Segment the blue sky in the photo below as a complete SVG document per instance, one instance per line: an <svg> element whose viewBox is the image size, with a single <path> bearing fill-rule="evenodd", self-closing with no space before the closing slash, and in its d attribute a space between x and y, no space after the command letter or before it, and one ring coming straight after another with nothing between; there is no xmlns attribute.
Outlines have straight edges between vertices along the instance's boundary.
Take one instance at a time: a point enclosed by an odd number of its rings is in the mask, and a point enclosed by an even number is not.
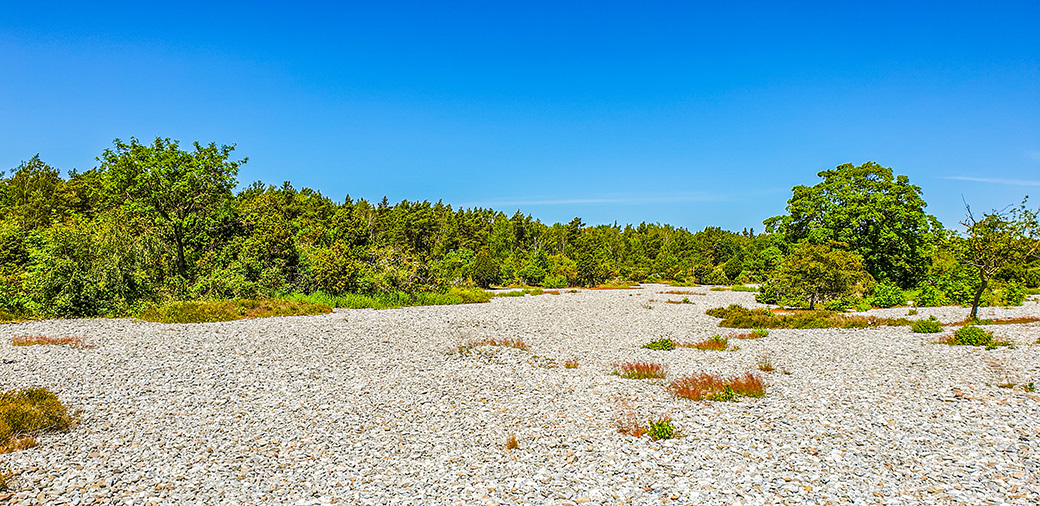
<svg viewBox="0 0 1040 506"><path fill-rule="evenodd" d="M848 162L877 161L921 186L930 211L951 228L963 215L962 197L978 210L1004 207L1033 192L1040 206L1040 22L1040 2L944 3L938 12L934 3L756 2L518 2L510 6L494 2L221 3L39 2L6 4L0 20L0 167L7 170L36 154L58 169L89 169L113 139L166 137L237 145L236 155L250 157L238 179L315 188L335 199L441 200L455 206L490 206L509 213L519 209L549 223L580 216L587 224L661 222L697 230L709 225L762 230L762 219L783 212L792 185L818 183L817 172Z"/></svg>

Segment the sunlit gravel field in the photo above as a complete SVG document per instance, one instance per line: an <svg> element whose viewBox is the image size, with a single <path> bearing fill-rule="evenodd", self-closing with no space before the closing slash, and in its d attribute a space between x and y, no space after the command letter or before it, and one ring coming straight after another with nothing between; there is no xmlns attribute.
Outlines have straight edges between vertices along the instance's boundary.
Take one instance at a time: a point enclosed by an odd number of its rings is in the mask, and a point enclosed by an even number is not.
<svg viewBox="0 0 1040 506"><path fill-rule="evenodd" d="M993 349L935 344L938 334L914 334L907 328L775 330L760 340L731 339L732 351L648 350L640 346L662 337L692 342L736 330L721 328L704 310L733 303L758 307L751 293L646 285L633 290L593 290L497 299L485 304L376 310L338 310L332 314L190 325L150 323L124 319L56 320L0 325L0 389L47 386L67 405L82 412L82 422L67 433L43 435L37 448L0 455L0 469L17 473L0 501L15 504L654 504L1039 504L1040 498L1040 395L1025 388L1040 378L1040 323L986 326L1017 346ZM677 400L665 387L672 379L704 372L732 375L750 372L762 375L767 395L730 402ZM680 437L656 441L617 432L627 408L640 420L669 415ZM614 362L649 361L668 366L664 380L630 380L612 374ZM11 346L11 336L79 336L95 347ZM1040 306L1034 298L1017 308L982 308L981 317L1040 316ZM922 308L915 319L935 315L945 323L964 319L967 308ZM459 346L484 339L521 339L528 350L483 345L460 354ZM894 317L907 316L907 307L869 312ZM756 365L767 358L777 370L761 373ZM686 297L693 304L668 304ZM505 448L512 435L518 448Z"/></svg>

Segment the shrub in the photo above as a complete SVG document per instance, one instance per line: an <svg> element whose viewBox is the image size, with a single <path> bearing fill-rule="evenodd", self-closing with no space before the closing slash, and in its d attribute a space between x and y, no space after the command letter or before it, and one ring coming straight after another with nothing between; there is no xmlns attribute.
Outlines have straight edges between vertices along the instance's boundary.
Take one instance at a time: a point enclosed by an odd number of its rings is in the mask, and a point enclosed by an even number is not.
<svg viewBox="0 0 1040 506"><path fill-rule="evenodd" d="M733 401L740 397L764 397L764 387L760 378L750 373L726 378L704 373L699 375L680 378L672 382L668 388L675 396L695 401L704 400Z"/></svg>
<svg viewBox="0 0 1040 506"><path fill-rule="evenodd" d="M757 366L760 371L767 372L771 372L775 370L775 368L768 356L764 356L757 361Z"/></svg>
<svg viewBox="0 0 1040 506"><path fill-rule="evenodd" d="M55 395L45 388L28 388L30 389L13 390L0 394L0 453L11 451L24 447L25 442L20 441L20 437L47 431L67 431L75 422L74 417L70 415Z"/></svg>
<svg viewBox="0 0 1040 506"><path fill-rule="evenodd" d="M486 289L499 282L500 276L500 270L496 262L486 250L481 250L476 256L471 266L471 277L478 286Z"/></svg>
<svg viewBox="0 0 1040 506"><path fill-rule="evenodd" d="M936 286L925 283L918 286L918 293L915 300L915 304L919 307L933 307L949 305L951 302L944 292Z"/></svg>
<svg viewBox="0 0 1040 506"><path fill-rule="evenodd" d="M663 338L658 340L652 341L644 345L643 344L643 348L654 350L660 350L667 351L672 350L676 347L674 342L670 339L666 338Z"/></svg>
<svg viewBox="0 0 1040 506"><path fill-rule="evenodd" d="M1000 340L994 339L993 333L972 325L968 325L959 329L954 332L953 336L947 337L944 342L950 345L984 346L989 350L1002 346L1013 347L1014 343L1007 340Z"/></svg>
<svg viewBox="0 0 1040 506"><path fill-rule="evenodd" d="M907 300L902 290L897 286L887 283L878 283L874 288L874 292L869 301L873 306L886 308L903 305Z"/></svg>
<svg viewBox="0 0 1040 506"><path fill-rule="evenodd" d="M903 318L896 319L880 318L872 316L847 315L828 311L798 311L791 314L778 315L767 309L749 309L736 305L731 305L725 308L713 308L706 311L707 315L722 318L719 327L740 328L789 328L796 329L819 328L859 328L874 327L884 325L890 326L911 325L910 320Z"/></svg>
<svg viewBox="0 0 1040 506"><path fill-rule="evenodd" d="M666 368L663 364L644 362L624 362L614 364L615 369L612 373L628 379L660 379L666 377Z"/></svg>
<svg viewBox="0 0 1040 506"><path fill-rule="evenodd" d="M1021 306L1027 295L1026 290L1021 284L1015 281L1008 281L1000 290L999 304L1005 306Z"/></svg>
<svg viewBox="0 0 1040 506"><path fill-rule="evenodd" d="M715 335L705 340L695 343L684 343L680 346L709 351L725 351L728 346L728 339L720 335Z"/></svg>
<svg viewBox="0 0 1040 506"><path fill-rule="evenodd" d="M732 291L743 292L758 292L758 288L750 286L740 285L735 285L730 288Z"/></svg>
<svg viewBox="0 0 1040 506"><path fill-rule="evenodd" d="M917 333L937 333L942 331L942 326L933 315L927 319L920 319L913 322L911 326L911 331Z"/></svg>
<svg viewBox="0 0 1040 506"><path fill-rule="evenodd" d="M547 275L543 281L542 286L546 288L565 288L567 285L567 278L562 275Z"/></svg>
<svg viewBox="0 0 1040 506"><path fill-rule="evenodd" d="M655 420L648 420L646 431L650 436L652 440L672 439L677 435L670 417L666 416L662 416Z"/></svg>

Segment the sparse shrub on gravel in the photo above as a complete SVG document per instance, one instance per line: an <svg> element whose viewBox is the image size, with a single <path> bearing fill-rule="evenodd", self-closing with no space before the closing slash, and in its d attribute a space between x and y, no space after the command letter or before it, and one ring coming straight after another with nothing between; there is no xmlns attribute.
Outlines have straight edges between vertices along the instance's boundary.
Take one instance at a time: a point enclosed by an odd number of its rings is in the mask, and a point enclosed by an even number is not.
<svg viewBox="0 0 1040 506"><path fill-rule="evenodd" d="M624 362L614 364L615 369L612 374L615 374L624 378L633 379L658 379L666 377L666 366L657 363L641 362Z"/></svg>
<svg viewBox="0 0 1040 506"><path fill-rule="evenodd" d="M763 356L757 361L757 366L760 371L767 372L771 372L775 370L775 366L772 364L771 359L767 356Z"/></svg>
<svg viewBox="0 0 1040 506"><path fill-rule="evenodd" d="M874 286L873 295L869 298L869 302L874 306L884 308L900 306L906 303L906 297L903 291L898 287L894 285L886 283L879 283Z"/></svg>
<svg viewBox="0 0 1040 506"><path fill-rule="evenodd" d="M671 439L677 436L677 434L671 419L669 416L662 416L655 420L648 420L646 431L650 436L652 440L660 440Z"/></svg>
<svg viewBox="0 0 1040 506"><path fill-rule="evenodd" d="M737 292L758 292L758 288L756 287L741 285L733 285L730 289Z"/></svg>
<svg viewBox="0 0 1040 506"><path fill-rule="evenodd" d="M728 347L728 338L719 335L715 335L707 339L694 343L682 343L677 346L692 348L709 351L725 351Z"/></svg>
<svg viewBox="0 0 1040 506"><path fill-rule="evenodd" d="M281 316L310 315L329 313L333 310L329 306L299 301L275 299L260 300L193 301L174 301L158 306L148 307L139 313L139 318L146 321L166 323L194 323L228 321L250 318L259 318Z"/></svg>
<svg viewBox="0 0 1040 506"><path fill-rule="evenodd" d="M748 333L744 333L734 334L729 337L739 339L757 339L767 337L769 334L769 330L762 328L756 328Z"/></svg>
<svg viewBox="0 0 1040 506"><path fill-rule="evenodd" d="M933 315L930 318L917 320L912 323L911 327L911 331L915 333L938 333L942 331L942 326Z"/></svg>
<svg viewBox="0 0 1040 506"><path fill-rule="evenodd" d="M627 435L639 438L647 431L642 425L637 414L628 400L624 399L618 399L618 407L621 412L621 416L616 421L618 432Z"/></svg>
<svg viewBox="0 0 1040 506"><path fill-rule="evenodd" d="M982 328L968 325L955 331L953 335L943 339L944 343L951 345L984 346L988 349L994 349L998 347L1014 347L1014 343L1007 340L999 340L995 339L992 332L986 331Z"/></svg>
<svg viewBox="0 0 1040 506"><path fill-rule="evenodd" d="M859 328L874 327L883 325L890 326L910 325L911 321L905 318L894 319L869 316L849 315L832 311L795 311L789 314L775 314L767 309L748 309L738 305L731 305L725 308L713 308L706 311L707 315L722 318L719 327L738 328L786 328L797 329L820 328Z"/></svg>
<svg viewBox="0 0 1040 506"><path fill-rule="evenodd" d="M760 378L756 375L749 373L728 378L724 378L720 376L703 373L699 375L680 378L672 382L668 388L676 397L697 401L704 400L727 401L733 401L741 397L764 397L764 387Z"/></svg>
<svg viewBox="0 0 1040 506"><path fill-rule="evenodd" d="M667 338L663 338L658 340L652 341L644 345L643 344L643 348L654 350L661 350L666 351L673 350L676 346L672 340Z"/></svg>
<svg viewBox="0 0 1040 506"><path fill-rule="evenodd" d="M465 353L475 348L483 346L489 346L508 347L525 351L530 348L520 339L505 339L487 338L489 339L472 340L462 345L460 345L457 351L460 353Z"/></svg>
<svg viewBox="0 0 1040 506"><path fill-rule="evenodd" d="M55 337L41 336L13 336L10 343L14 346L49 345L67 345L75 349L92 348L86 344L84 338L75 336Z"/></svg>
<svg viewBox="0 0 1040 506"><path fill-rule="evenodd" d="M577 361L573 360L566 360L564 363L564 367L568 369L571 369L579 367L579 363Z"/></svg>
<svg viewBox="0 0 1040 506"><path fill-rule="evenodd" d="M35 446L34 435L46 431L66 431L75 423L75 419L60 402L55 395L45 388L31 388L8 391L0 395L0 454Z"/></svg>

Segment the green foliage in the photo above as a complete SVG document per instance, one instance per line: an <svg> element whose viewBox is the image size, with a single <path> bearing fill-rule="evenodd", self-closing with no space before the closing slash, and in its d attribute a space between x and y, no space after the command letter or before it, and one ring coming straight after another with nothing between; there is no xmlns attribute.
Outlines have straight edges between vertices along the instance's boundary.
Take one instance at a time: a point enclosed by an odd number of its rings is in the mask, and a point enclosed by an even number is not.
<svg viewBox="0 0 1040 506"><path fill-rule="evenodd" d="M766 309L748 309L738 305L731 305L725 308L713 308L706 311L707 315L721 318L720 327L737 328L789 328L796 329L819 328L857 328L874 327L884 325L888 326L911 325L910 321L904 318L891 319L853 315L846 315L829 311L798 311L791 314L776 314Z"/></svg>
<svg viewBox="0 0 1040 506"><path fill-rule="evenodd" d="M904 305L906 302L906 296L900 288L892 284L883 282L875 285L869 301L873 306L885 308Z"/></svg>
<svg viewBox="0 0 1040 506"><path fill-rule="evenodd" d="M813 309L816 303L823 303L834 298L863 293L871 283L870 275L863 270L859 257L849 252L832 248L828 246L809 243L803 243L793 248L785 259L775 280L771 280L770 292L779 294L778 300L804 299L809 302L809 309Z"/></svg>
<svg viewBox="0 0 1040 506"><path fill-rule="evenodd" d="M676 347L674 342L670 339L666 338L655 340L643 345L643 348L654 350L668 351L672 350Z"/></svg>
<svg viewBox="0 0 1040 506"><path fill-rule="evenodd" d="M646 431L653 441L671 439L677 436L677 434L671 419L668 417L661 417L656 420L648 420Z"/></svg>
<svg viewBox="0 0 1040 506"><path fill-rule="evenodd" d="M498 266L487 250L481 250L476 256L472 265L471 277L476 284L482 288L487 289L500 280L500 272Z"/></svg>
<svg viewBox="0 0 1040 506"><path fill-rule="evenodd" d="M262 300L185 301L174 301L159 305L151 305L141 310L139 318L146 321L169 323L195 323L229 321L248 318L258 318L282 316L313 315L331 312L331 308L325 305L293 300L266 299Z"/></svg>
<svg viewBox="0 0 1040 506"><path fill-rule="evenodd" d="M1014 347L1012 342L1004 340L998 340L994 339L993 333L976 326L969 325L961 328L954 332L953 336L947 340L947 344L954 345L979 346L985 346L987 350L1002 346Z"/></svg>
<svg viewBox="0 0 1040 506"><path fill-rule="evenodd" d="M743 292L758 292L759 290L758 288L751 286L735 285L730 288L732 291Z"/></svg>
<svg viewBox="0 0 1040 506"><path fill-rule="evenodd" d="M567 288L567 280L565 276L559 275L549 275L544 278L543 287L548 288Z"/></svg>
<svg viewBox="0 0 1040 506"><path fill-rule="evenodd" d="M970 318L975 318L983 296L993 277L1003 269L1024 265L1040 257L1040 222L1037 211L1028 210L1024 199L1020 206L1007 212L995 211L984 214L981 219L976 219L969 206L966 219L962 224L967 228L967 235L961 254L963 263L973 269L979 282L973 297ZM1013 293L1010 299L1014 300L1018 295Z"/></svg>
<svg viewBox="0 0 1040 506"><path fill-rule="evenodd" d="M439 305L452 305L489 302L492 296L489 292L475 288L458 288L454 287L443 293L435 292L420 292L408 293L399 291L377 292L366 294L345 294L333 295L319 291L308 294L289 294L282 297L287 300L303 301L335 308L358 309L370 308L375 309L388 309L412 306Z"/></svg>
<svg viewBox="0 0 1040 506"><path fill-rule="evenodd" d="M911 325L911 331L915 333L937 333L942 332L942 326L933 315L927 319L921 319L914 321Z"/></svg>
<svg viewBox="0 0 1040 506"><path fill-rule="evenodd" d="M813 187L795 186L787 207L788 214L764 220L768 231L776 231L783 235L786 241L793 244L805 240L818 243L835 242L848 245L849 250L862 257L865 270L878 280L888 280L901 287L915 286L926 272L927 251L935 238L935 232L941 228L937 220L923 211L926 205L921 196L921 188L910 184L906 175L893 176L892 169L868 162L858 166L847 164L817 174L824 180Z"/></svg>
<svg viewBox="0 0 1040 506"><path fill-rule="evenodd" d="M918 293L914 302L919 307L933 307L949 305L951 302L944 292L940 289L932 284L928 283L924 283L918 287Z"/></svg>

